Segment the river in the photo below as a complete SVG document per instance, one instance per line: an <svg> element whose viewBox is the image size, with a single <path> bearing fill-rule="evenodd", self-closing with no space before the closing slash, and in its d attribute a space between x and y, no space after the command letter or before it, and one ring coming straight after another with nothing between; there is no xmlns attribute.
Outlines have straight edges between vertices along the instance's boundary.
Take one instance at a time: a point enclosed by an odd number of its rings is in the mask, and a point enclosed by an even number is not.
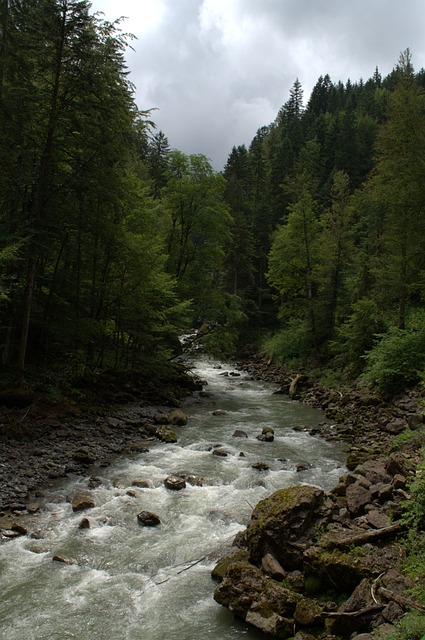
<svg viewBox="0 0 425 640"><path fill-rule="evenodd" d="M59 482L45 494L42 513L36 515L30 528L36 537L25 536L0 543L1 598L0 603L0 638L10 640L64 640L74 638L96 640L232 640L242 637L248 640L265 640L263 635L237 620L213 600L214 583L209 573L225 547L230 545L235 534L244 528L256 503L277 489L299 483L310 483L330 490L344 472L342 447L292 428L297 425L312 428L325 420L322 412L273 393L275 386L251 380L243 373L226 376L224 365L212 360L200 359L194 363L195 372L208 383L203 394L187 400L183 408L189 419L187 426L175 428L179 439L177 444L154 444L147 453L116 461L111 467L92 470L102 481L100 486L88 490L87 479L77 477ZM90 529L78 529L83 514L73 512L66 498L80 489L90 492L97 505L84 515L90 519ZM164 486L163 479L175 471L184 471L204 478L203 486L188 485L181 491L171 491ZM161 525L155 528L140 527L136 515L143 510L152 511L161 518ZM275 433L274 442L261 442L256 438L264 427L272 427ZM149 488L132 488L136 497L126 494L134 479L149 480ZM75 559L77 564L70 565L51 561L54 555ZM229 454L225 457L212 455L212 446L221 445ZM252 468L255 462L265 462L270 469L263 471ZM234 438L235 429L246 431L248 438Z"/></svg>

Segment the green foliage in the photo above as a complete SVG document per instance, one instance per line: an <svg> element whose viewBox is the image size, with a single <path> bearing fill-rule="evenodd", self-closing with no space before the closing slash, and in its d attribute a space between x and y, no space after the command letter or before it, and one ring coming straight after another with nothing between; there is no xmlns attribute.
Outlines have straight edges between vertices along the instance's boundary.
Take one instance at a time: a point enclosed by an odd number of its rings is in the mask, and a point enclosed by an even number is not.
<svg viewBox="0 0 425 640"><path fill-rule="evenodd" d="M287 324L286 328L279 331L270 337L265 339L262 346L267 355L276 362L282 364L291 364L294 366L307 359L311 352L313 347L311 334L305 322L293 320Z"/></svg>
<svg viewBox="0 0 425 640"><path fill-rule="evenodd" d="M375 386L384 397L389 397L401 392L406 386L419 382L424 373L425 351L425 324L417 328L402 329L392 328L386 334L382 334L374 347L366 356L367 367L362 380Z"/></svg>
<svg viewBox="0 0 425 640"><path fill-rule="evenodd" d="M373 300L365 298L359 300L352 304L350 316L337 328L335 340L330 345L331 351L334 355L334 359L337 365L347 369L351 375L357 375L361 372L365 365L364 354L371 350L376 336L383 327L377 303Z"/></svg>

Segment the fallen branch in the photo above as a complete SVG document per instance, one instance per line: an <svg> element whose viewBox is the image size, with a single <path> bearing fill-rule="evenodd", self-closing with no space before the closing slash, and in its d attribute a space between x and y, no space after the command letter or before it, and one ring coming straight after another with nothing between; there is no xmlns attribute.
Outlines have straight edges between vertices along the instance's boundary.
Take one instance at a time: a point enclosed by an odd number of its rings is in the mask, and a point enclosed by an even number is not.
<svg viewBox="0 0 425 640"><path fill-rule="evenodd" d="M342 537L330 537L325 543L326 548L344 548L368 543L392 536L401 531L402 528L400 524L395 524L388 527L352 534Z"/></svg>
<svg viewBox="0 0 425 640"><path fill-rule="evenodd" d="M203 556L203 557L195 561L188 566L184 568L177 572L177 575L179 575L184 572L190 569L194 566L205 560L206 556Z"/></svg>
<svg viewBox="0 0 425 640"><path fill-rule="evenodd" d="M326 617L335 618L350 618L361 617L384 609L386 605L384 604L374 604L359 610L351 612L323 612L322 615Z"/></svg>
<svg viewBox="0 0 425 640"><path fill-rule="evenodd" d="M387 600L393 601L398 604L404 608L406 607L416 609L421 611L425 611L425 606L413 599L403 596L383 587L378 587L377 594L381 596Z"/></svg>

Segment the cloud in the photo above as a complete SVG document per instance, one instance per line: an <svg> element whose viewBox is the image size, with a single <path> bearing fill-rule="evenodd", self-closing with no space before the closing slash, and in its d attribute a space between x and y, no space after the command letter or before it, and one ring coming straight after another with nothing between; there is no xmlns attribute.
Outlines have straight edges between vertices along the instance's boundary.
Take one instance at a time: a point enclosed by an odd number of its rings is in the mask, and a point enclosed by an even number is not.
<svg viewBox="0 0 425 640"><path fill-rule="evenodd" d="M425 10L422 0L323 0L119 0L95 0L92 8L104 11L107 19L111 20L122 14L129 16L123 27L138 37L127 57L132 81L137 86L136 99L141 109L156 108L152 118L169 139L170 145L188 153L203 153L210 157L217 170L222 168L233 145L249 144L259 127L270 123L289 96L289 91L297 77L302 83L306 100L320 75L329 74L334 81L368 79L377 65L384 76L394 67L401 51L410 46L416 68L420 68L425 60L425 45L423 41Z"/></svg>

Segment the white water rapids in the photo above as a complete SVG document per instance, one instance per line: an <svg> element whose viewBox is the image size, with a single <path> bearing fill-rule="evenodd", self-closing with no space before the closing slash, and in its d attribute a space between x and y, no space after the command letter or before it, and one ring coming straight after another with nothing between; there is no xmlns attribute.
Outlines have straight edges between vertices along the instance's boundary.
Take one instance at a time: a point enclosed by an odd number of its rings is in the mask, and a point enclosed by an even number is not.
<svg viewBox="0 0 425 640"><path fill-rule="evenodd" d="M46 492L41 513L35 516L29 531L40 533L38 539L25 536L0 543L0 638L7 640L64 640L72 638L98 640L233 640L242 636L248 640L258 640L265 637L238 620L212 600L215 585L210 576L211 570L223 550L245 526L256 503L277 489L299 483L307 483L330 489L344 472L342 447L293 429L297 425L312 428L325 419L320 411L273 394L275 386L252 381L243 373L238 377L225 377L215 361L201 360L196 362L196 373L207 382L208 397L189 400L183 408L189 418L187 426L175 428L179 439L177 444L152 444L150 451L129 459L120 459L110 467L92 471L103 480L99 488L87 489L87 478L75 478L59 483ZM179 470L204 477L204 486L188 486L181 491L169 491L163 484L164 477ZM84 514L73 512L66 498L79 488L90 491L97 506ZM157 528L140 527L136 515L143 510L155 512L162 520ZM133 488L137 495L131 498L126 492L134 479L146 479L152 485L148 488ZM274 442L261 442L256 439L263 427L272 427L276 433ZM226 458L212 455L211 446L220 444L230 453ZM54 554L75 559L78 564L68 565L52 561ZM251 467L257 461L266 462L270 470L262 472ZM88 530L77 528L83 516L87 516L92 524ZM233 438L234 429L246 431L248 438ZM296 472L300 463L310 468ZM223 410L222 415L213 415L214 410Z"/></svg>

